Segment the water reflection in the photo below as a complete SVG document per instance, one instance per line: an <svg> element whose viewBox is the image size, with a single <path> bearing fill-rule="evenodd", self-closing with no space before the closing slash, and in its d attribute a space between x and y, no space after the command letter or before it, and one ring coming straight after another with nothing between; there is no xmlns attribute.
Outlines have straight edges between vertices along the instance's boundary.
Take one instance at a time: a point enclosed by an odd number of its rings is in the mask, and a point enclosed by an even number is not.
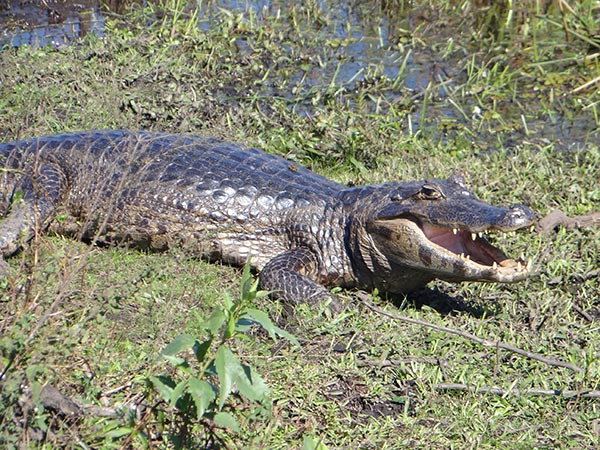
<svg viewBox="0 0 600 450"><path fill-rule="evenodd" d="M130 0L112 0L108 1L92 0L58 1L45 0L37 1L7 0L0 2L0 47L19 47L24 45L37 46L43 46L50 45L54 47L65 45L75 39L91 33L102 37L104 31L105 13L109 11L118 13L128 4L135 3Z"/></svg>

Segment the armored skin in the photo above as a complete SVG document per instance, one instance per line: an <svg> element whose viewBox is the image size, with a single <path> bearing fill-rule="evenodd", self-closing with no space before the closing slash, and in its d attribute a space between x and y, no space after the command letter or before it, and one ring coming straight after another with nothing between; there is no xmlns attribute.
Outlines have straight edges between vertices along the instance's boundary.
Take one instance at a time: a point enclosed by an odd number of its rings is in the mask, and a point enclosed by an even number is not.
<svg viewBox="0 0 600 450"><path fill-rule="evenodd" d="M510 258L486 240L484 233L512 231L533 225L534 212L526 206L496 207L478 200L469 192L460 176L348 188L282 158L215 139L184 135L110 130L62 134L0 144L0 253L5 258L15 253L37 231L50 231L103 245L123 244L159 252L178 245L194 256L241 266L249 259L258 272L261 286L283 301L294 303L330 298L329 286L354 287L395 295L413 291L435 278L454 281L517 282L530 275L530 263Z"/></svg>

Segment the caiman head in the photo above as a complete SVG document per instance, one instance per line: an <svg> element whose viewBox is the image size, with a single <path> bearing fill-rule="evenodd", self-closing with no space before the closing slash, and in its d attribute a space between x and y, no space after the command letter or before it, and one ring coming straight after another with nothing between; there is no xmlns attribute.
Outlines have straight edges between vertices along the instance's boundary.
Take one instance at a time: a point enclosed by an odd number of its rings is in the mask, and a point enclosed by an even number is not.
<svg viewBox="0 0 600 450"><path fill-rule="evenodd" d="M520 281L528 277L531 271L531 263L519 258L510 258L500 249L488 242L486 235L492 232L504 233L531 227L535 215L531 209L523 205L514 205L508 208L492 206L477 199L469 192L461 176L455 175L446 180L434 179L425 181L382 185L378 189L376 207L366 207L362 225L364 232L353 244L354 252L360 252L358 272L367 272L367 279L359 284L368 285L392 293L406 293L418 288L435 278L453 281L464 281L468 280L507 283Z"/></svg>

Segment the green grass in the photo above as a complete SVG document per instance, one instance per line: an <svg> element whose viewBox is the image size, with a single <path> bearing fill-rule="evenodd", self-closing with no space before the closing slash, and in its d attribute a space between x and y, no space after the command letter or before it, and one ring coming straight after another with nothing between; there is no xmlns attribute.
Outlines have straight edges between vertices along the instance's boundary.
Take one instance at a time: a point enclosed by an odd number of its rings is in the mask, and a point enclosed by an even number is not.
<svg viewBox="0 0 600 450"><path fill-rule="evenodd" d="M249 400L233 395L224 406L239 422L240 434L200 421L189 421L148 386L148 377L178 373L158 355L165 346L182 333L206 339L200 319L225 304L224 293L238 297L240 270L187 258L178 252L148 254L128 249L99 249L54 236L44 236L10 260L11 270L0 289L0 402L6 407L0 422L0 443L8 447L69 448L173 447L184 430L189 445L258 448L306 448L320 441L329 448L597 448L600 444L600 405L597 398L533 395L530 389L600 390L599 229L593 227L544 235L528 234L498 238L500 245L535 258L540 275L518 285L449 284L437 281L398 307L376 298L371 301L387 311L503 342L581 367L582 373L560 368L426 327L393 320L366 307L354 292L340 292L352 305L346 313L332 319L301 307L293 319L282 320L281 304L261 297L255 305L283 322L302 344L298 349L254 329L227 344L243 362L255 368L271 389L271 415L258 415ZM557 208L572 216L599 211L598 85L572 92L600 74L598 58L584 61L590 43L574 35L566 42L559 11L536 15L524 9L497 33L490 32L491 23L507 24L503 11L479 10L439 1L439 17L424 7L419 12L433 20L409 24L399 4L395 13L378 2L363 3L364 13L385 15L404 29L388 40L402 69L396 78L387 77L381 63L344 74L337 66L351 67L353 35L335 35L336 17L313 1L265 12L218 12L214 21L198 27L191 9L170 1L128 14L124 22L111 22L105 39L88 37L67 48L9 48L0 53L0 135L7 140L78 129L125 128L216 135L283 155L344 183L368 183L449 175L460 170L476 195L494 204L528 203L542 216ZM102 417L92 412L75 419L42 409L36 390L46 382L85 405L117 409L119 417ZM564 16L570 31L584 34L592 2L581 2L575 13ZM431 78L418 90L408 82L412 72L433 72L441 66L447 78ZM438 389L449 383L519 392L502 394ZM424 62L424 69L405 58L408 53ZM375 37L365 51L376 51L381 40Z"/></svg>

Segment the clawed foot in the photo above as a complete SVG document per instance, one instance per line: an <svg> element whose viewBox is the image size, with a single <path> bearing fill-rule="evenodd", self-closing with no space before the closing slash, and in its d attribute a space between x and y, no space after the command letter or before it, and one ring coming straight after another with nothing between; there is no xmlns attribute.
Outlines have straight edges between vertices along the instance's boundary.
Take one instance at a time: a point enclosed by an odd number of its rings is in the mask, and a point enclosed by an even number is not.
<svg viewBox="0 0 600 450"><path fill-rule="evenodd" d="M6 275L8 271L10 266L9 265L4 259L1 255L0 258L0 278L5 276Z"/></svg>

